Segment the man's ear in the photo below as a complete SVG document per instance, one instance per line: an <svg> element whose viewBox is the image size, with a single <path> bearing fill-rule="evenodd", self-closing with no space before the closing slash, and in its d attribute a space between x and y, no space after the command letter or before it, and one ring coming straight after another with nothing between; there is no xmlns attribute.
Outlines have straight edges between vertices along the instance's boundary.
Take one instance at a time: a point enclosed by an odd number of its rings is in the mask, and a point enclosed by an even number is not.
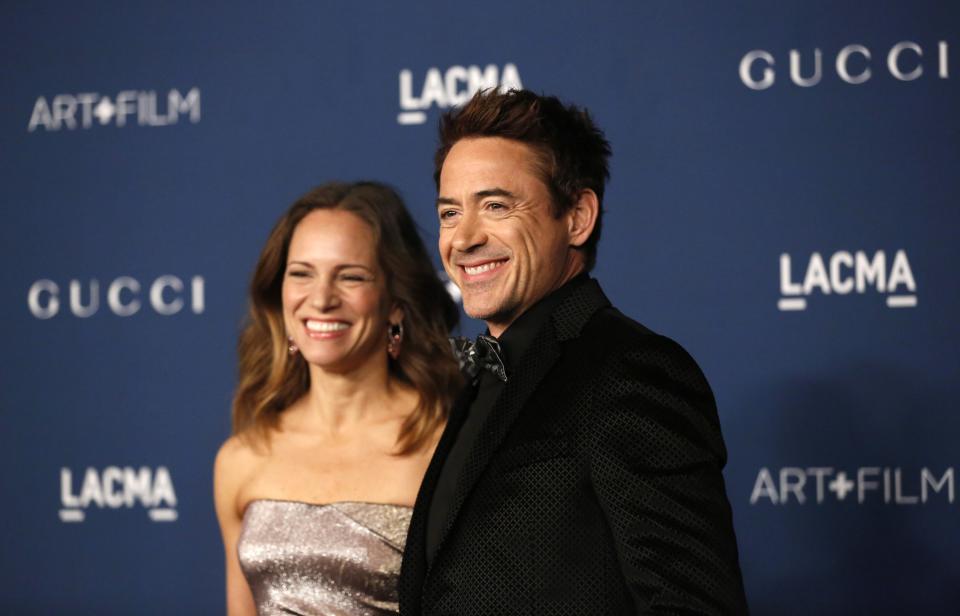
<svg viewBox="0 0 960 616"><path fill-rule="evenodd" d="M599 201L595 192L591 189L585 189L580 192L574 205L567 213L569 241L571 246L579 247L584 245L593 232L599 213Z"/></svg>

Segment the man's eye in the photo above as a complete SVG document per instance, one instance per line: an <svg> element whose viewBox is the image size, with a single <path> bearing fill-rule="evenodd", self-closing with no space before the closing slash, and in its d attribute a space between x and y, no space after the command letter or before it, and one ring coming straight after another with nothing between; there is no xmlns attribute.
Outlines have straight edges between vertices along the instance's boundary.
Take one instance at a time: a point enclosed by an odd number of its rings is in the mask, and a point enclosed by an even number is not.
<svg viewBox="0 0 960 616"><path fill-rule="evenodd" d="M455 210L441 210L438 217L442 220L453 218L457 213Z"/></svg>
<svg viewBox="0 0 960 616"><path fill-rule="evenodd" d="M501 210L506 209L506 205L503 204L498 202L492 202L487 205L488 209L495 210Z"/></svg>

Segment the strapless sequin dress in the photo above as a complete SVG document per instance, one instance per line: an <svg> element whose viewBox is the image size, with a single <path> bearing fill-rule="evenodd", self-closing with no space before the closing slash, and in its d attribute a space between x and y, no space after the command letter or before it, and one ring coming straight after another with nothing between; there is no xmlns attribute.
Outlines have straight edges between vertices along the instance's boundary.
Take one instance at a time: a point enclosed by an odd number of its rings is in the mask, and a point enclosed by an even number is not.
<svg viewBox="0 0 960 616"><path fill-rule="evenodd" d="M321 505L279 500L253 500L247 506L238 545L239 561L253 595L259 615L331 615L342 616L393 615L398 613L398 582L404 545L412 511L409 507L376 503L344 502Z"/></svg>

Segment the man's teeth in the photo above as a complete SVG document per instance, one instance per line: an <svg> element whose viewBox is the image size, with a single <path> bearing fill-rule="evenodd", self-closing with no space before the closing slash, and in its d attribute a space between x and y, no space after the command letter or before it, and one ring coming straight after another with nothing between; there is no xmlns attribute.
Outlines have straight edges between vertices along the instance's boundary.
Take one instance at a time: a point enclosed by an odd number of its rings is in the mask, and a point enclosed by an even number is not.
<svg viewBox="0 0 960 616"><path fill-rule="evenodd" d="M496 268L501 266L506 261L496 261L487 263L477 266L472 267L466 266L464 268L467 274L474 275L489 271Z"/></svg>
<svg viewBox="0 0 960 616"><path fill-rule="evenodd" d="M306 320L306 326L308 330L316 332L331 332L343 330L349 326L346 323L338 322Z"/></svg>

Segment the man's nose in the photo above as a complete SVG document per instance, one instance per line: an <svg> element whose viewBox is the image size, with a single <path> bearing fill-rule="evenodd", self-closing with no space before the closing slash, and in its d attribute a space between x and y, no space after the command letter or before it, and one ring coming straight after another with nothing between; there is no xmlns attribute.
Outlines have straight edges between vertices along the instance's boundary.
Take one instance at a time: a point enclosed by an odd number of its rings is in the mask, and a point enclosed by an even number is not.
<svg viewBox="0 0 960 616"><path fill-rule="evenodd" d="M461 218L456 227L452 241L452 247L456 250L462 252L467 252L487 242L487 235L482 221L477 213L467 209L461 216Z"/></svg>

